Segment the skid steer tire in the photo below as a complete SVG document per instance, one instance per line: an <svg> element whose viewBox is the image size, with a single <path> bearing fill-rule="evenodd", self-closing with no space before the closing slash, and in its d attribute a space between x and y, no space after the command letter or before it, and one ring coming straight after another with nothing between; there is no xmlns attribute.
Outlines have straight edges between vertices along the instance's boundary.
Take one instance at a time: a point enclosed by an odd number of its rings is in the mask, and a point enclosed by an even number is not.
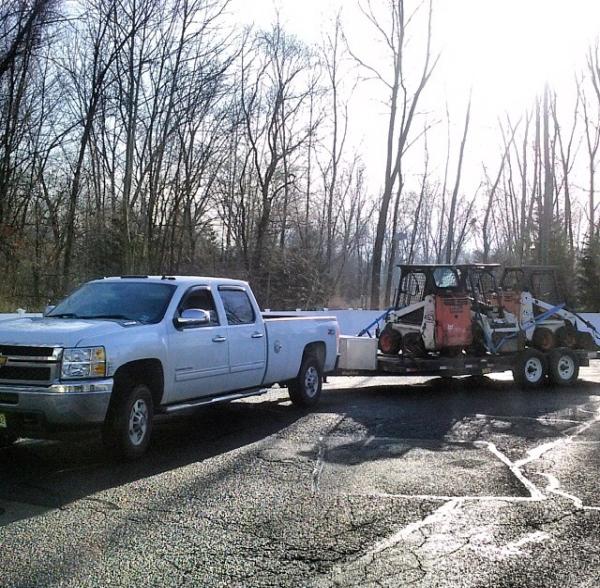
<svg viewBox="0 0 600 588"><path fill-rule="evenodd" d="M379 336L378 343L378 347L381 352L386 355L397 355L401 348L402 342L402 338L401 334L390 327L386 326Z"/></svg>
<svg viewBox="0 0 600 588"><path fill-rule="evenodd" d="M549 329L545 327L539 327L535 329L532 339L532 346L540 351L544 352L548 352L556 347L556 337L554 333Z"/></svg>

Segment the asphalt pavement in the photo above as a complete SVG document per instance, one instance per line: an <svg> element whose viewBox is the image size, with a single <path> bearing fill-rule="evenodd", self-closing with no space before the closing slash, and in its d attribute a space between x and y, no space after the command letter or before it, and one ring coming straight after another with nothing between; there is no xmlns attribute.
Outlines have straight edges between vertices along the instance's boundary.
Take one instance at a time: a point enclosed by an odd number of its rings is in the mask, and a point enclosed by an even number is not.
<svg viewBox="0 0 600 588"><path fill-rule="evenodd" d="M507 373L493 378L436 379L400 378L331 378L316 409L309 413L290 406L286 389L274 389L267 395L201 411L192 416L169 419L157 425L149 455L136 463L116 463L107 458L95 436L58 442L24 440L0 452L0 587L73 586L305 586L326 588L355 586L479 587L595 587L600 585L600 368L585 368L576 387L525 391L515 387Z"/></svg>

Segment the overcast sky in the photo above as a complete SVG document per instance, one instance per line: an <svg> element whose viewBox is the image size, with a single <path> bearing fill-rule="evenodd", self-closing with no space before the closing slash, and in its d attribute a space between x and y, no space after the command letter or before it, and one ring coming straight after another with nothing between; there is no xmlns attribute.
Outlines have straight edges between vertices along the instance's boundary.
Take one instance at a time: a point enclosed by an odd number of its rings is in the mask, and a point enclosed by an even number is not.
<svg viewBox="0 0 600 588"><path fill-rule="evenodd" d="M494 169L500 156L500 136L496 117L509 113L516 119L528 107L547 81L557 90L564 112L568 113L574 97L574 72L582 69L587 48L600 32L600 0L437 0L434 5L434 39L437 48L442 50L442 58L422 105L429 119L442 121L430 135L431 161L438 174L444 162L446 129L443 121L446 101L455 125L453 141L458 142L469 90L473 87L473 112L471 132L465 163L466 180L464 187L466 192L473 190L482 176L482 162ZM233 0L232 9L240 22L265 27L274 21L277 6L285 28L309 44L318 42L324 29L330 26L333 15L341 7L345 30L353 50L374 63L378 63L379 55L373 32L360 13L357 0ZM372 190L378 190L382 173L385 136L385 109L380 103L387 97L382 86L373 82L361 85L352 104L352 141L364 155ZM415 153L411 158L416 168L423 155ZM415 178L422 171L414 169Z"/></svg>

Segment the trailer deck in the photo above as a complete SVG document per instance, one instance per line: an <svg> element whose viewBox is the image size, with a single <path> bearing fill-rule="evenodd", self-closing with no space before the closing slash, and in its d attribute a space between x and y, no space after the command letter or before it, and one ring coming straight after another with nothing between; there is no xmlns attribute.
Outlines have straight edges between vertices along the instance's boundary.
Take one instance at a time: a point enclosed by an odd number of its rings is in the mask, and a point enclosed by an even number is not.
<svg viewBox="0 0 600 588"><path fill-rule="evenodd" d="M339 376L388 376L392 375L421 376L458 376L481 375L511 371L516 363L520 353L497 355L489 354L485 356L478 357L463 355L455 357L406 358L401 356L391 356L377 353L377 366L375 370L338 368L332 375ZM590 359L600 359L600 351L574 350L580 367L589 366Z"/></svg>

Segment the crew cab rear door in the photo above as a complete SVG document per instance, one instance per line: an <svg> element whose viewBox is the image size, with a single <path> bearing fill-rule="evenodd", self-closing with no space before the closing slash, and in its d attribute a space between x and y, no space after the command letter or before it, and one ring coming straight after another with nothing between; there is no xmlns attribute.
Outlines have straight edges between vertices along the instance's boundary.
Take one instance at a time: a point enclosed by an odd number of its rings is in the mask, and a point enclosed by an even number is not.
<svg viewBox="0 0 600 588"><path fill-rule="evenodd" d="M246 289L241 286L221 285L218 289L226 315L229 346L230 378L230 389L240 389L257 387L262 384L266 368L266 336L264 323L255 304Z"/></svg>

